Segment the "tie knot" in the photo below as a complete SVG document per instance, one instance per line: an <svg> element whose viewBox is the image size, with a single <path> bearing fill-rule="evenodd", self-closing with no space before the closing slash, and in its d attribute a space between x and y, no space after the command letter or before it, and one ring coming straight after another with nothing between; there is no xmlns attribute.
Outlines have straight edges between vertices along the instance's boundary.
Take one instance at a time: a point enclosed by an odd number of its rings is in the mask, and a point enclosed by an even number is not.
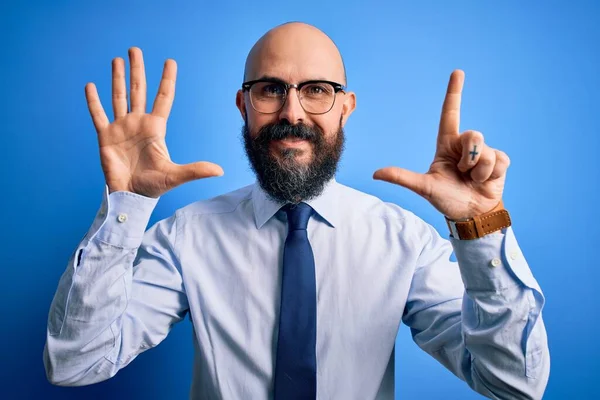
<svg viewBox="0 0 600 400"><path fill-rule="evenodd" d="M296 230L306 230L307 228L308 221L313 211L313 209L307 204L303 202L297 204L286 204L283 208L287 214L288 220L288 227L289 231Z"/></svg>

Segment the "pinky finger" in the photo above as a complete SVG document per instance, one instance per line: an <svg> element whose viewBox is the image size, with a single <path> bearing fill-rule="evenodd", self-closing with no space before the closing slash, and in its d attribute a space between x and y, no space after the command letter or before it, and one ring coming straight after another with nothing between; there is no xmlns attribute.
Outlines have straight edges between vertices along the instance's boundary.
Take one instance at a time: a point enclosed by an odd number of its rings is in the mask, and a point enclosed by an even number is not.
<svg viewBox="0 0 600 400"><path fill-rule="evenodd" d="M510 164L510 159L507 154L499 150L495 150L496 156L496 162L492 173L489 179L497 179L503 176L506 172Z"/></svg>
<svg viewBox="0 0 600 400"><path fill-rule="evenodd" d="M88 83L85 87L85 92L88 108L93 122L97 132L99 132L109 125L109 121L100 101L98 93L96 87L93 83Z"/></svg>

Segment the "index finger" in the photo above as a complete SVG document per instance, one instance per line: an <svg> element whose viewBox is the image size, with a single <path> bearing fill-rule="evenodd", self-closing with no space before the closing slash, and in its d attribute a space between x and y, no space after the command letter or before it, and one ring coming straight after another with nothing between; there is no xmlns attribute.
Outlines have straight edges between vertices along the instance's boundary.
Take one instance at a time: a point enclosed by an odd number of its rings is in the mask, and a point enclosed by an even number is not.
<svg viewBox="0 0 600 400"><path fill-rule="evenodd" d="M99 97L96 86L92 83L88 83L85 87L85 94L89 111L92 118L93 123L97 132L98 133L109 125L110 123L101 103Z"/></svg>
<svg viewBox="0 0 600 400"><path fill-rule="evenodd" d="M176 77L177 73L177 65L175 61L169 58L165 63L162 76L157 95L154 102L153 107L152 114L167 119L170 113L174 98Z"/></svg>
<svg viewBox="0 0 600 400"><path fill-rule="evenodd" d="M461 98L464 81L464 72L461 70L454 70L451 75L448 85L447 91L443 105L442 110L439 129L439 135L440 137L448 135L458 135L459 133L460 114Z"/></svg>

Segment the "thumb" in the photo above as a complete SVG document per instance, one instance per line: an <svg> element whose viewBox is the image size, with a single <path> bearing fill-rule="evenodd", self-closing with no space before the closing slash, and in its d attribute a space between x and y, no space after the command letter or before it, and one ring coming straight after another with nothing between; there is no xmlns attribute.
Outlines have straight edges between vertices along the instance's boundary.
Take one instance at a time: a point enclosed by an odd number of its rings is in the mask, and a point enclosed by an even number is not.
<svg viewBox="0 0 600 400"><path fill-rule="evenodd" d="M386 181L392 183L402 186L422 196L425 196L429 180L427 175L411 171L397 167L388 167L377 170L373 175L373 179Z"/></svg>
<svg viewBox="0 0 600 400"><path fill-rule="evenodd" d="M182 165L175 164L168 174L171 182L174 187L190 181L215 176L222 176L224 173L223 169L218 165L210 162L196 162Z"/></svg>

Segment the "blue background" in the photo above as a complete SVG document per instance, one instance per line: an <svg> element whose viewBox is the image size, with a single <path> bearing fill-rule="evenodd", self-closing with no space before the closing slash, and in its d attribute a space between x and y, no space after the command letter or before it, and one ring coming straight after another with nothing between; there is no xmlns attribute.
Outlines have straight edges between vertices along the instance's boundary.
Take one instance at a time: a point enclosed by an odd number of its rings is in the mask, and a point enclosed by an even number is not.
<svg viewBox="0 0 600 400"><path fill-rule="evenodd" d="M205 159L222 165L226 176L189 183L163 195L150 223L166 217L188 203L236 189L253 181L240 140L241 119L233 102L240 85L245 57L255 41L271 27L292 20L306 21L324 30L339 46L347 66L349 87L358 94L358 107L346 126L347 146L337 180L412 210L446 234L443 217L423 199L398 186L372 180L372 172L390 164L425 173L433 155L441 105L451 70L461 67L466 73L460 128L481 130L490 146L504 150L512 159L504 199L514 221L514 231L532 269L547 298L544 314L551 348L552 368L545 399L600 399L600 390L594 381L600 371L598 331L598 230L599 78L600 8L593 1L485 2L447 1L354 3L349 1L255 2L27 2L0 4L1 69L0 130L3 148L1 160L2 208L0 293L2 297L1 398L93 399L114 398L188 398L193 352L190 320L180 323L160 346L142 355L110 381L82 388L58 388L46 382L42 361L47 313L58 281L70 255L93 220L101 200L104 182L99 162L96 135L86 107L83 87L89 80L96 83L107 114L111 115L111 58L126 57L129 46L140 46L144 53L148 81L149 105L153 101L165 58L175 58L179 67L176 98L169 122L167 141L172 159L180 164ZM406 399L478 399L478 395L413 344L407 327L401 327L397 342L396 397Z"/></svg>

